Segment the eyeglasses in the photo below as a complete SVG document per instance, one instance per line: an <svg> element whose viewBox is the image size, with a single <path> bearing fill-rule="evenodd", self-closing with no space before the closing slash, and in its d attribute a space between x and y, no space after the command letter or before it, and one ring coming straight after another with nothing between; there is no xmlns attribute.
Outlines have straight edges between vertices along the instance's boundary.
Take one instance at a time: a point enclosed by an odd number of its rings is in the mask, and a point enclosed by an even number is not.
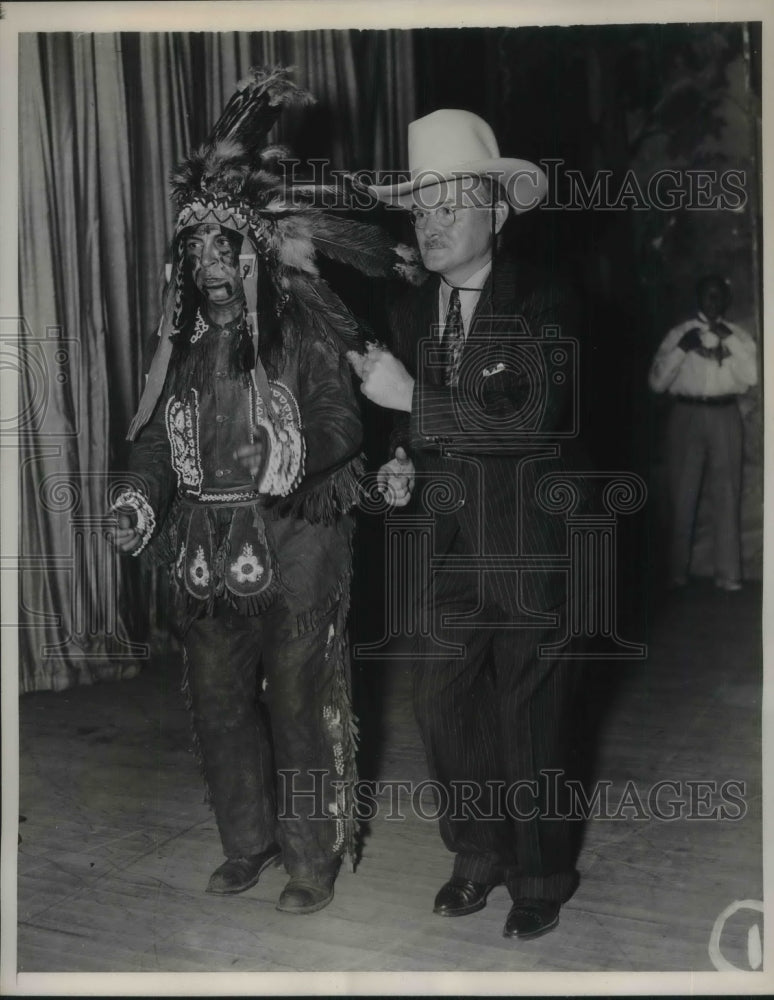
<svg viewBox="0 0 774 1000"><path fill-rule="evenodd" d="M442 227L449 227L456 221L456 212L468 206L460 206L442 205L437 208L432 210L426 210L414 206L411 210L412 221L415 229L420 230L425 228L429 220L430 216L434 216Z"/></svg>

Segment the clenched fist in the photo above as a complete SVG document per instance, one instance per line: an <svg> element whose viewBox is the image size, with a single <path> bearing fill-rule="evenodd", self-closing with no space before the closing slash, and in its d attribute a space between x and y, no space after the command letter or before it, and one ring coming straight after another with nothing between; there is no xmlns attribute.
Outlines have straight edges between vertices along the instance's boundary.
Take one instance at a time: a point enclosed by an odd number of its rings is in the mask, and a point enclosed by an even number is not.
<svg viewBox="0 0 774 1000"><path fill-rule="evenodd" d="M678 347L687 353L688 352L698 350L702 345L700 334L701 332L699 328L695 327L689 330L683 335L678 344Z"/></svg>
<svg viewBox="0 0 774 1000"><path fill-rule="evenodd" d="M384 348L369 343L366 354L359 354L353 351L347 352L347 357L355 372L362 379L361 392L369 399L381 407L410 412L412 407L414 380L409 374L404 365L390 352Z"/></svg>
<svg viewBox="0 0 774 1000"><path fill-rule="evenodd" d="M116 512L118 528L113 538L116 547L120 552L131 553L141 545L142 537L137 529L137 511L120 509Z"/></svg>
<svg viewBox="0 0 774 1000"><path fill-rule="evenodd" d="M408 505L413 492L415 481L415 467L413 462L402 447L398 447L395 452L395 458L381 466L377 474L378 489L389 503L395 507L402 507Z"/></svg>

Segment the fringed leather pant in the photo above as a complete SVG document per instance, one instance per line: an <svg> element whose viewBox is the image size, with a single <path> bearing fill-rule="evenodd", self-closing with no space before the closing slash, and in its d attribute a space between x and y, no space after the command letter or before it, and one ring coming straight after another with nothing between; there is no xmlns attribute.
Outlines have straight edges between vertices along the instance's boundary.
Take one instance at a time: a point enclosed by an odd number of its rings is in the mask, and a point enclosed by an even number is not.
<svg viewBox="0 0 774 1000"><path fill-rule="evenodd" d="M338 868L349 830L340 797L331 781L346 779L347 738L351 729L341 606L335 607L304 632L281 598L268 611L254 617L240 616L223 602L217 603L214 615L194 620L183 639L186 669L184 680L200 756L225 855L231 859L260 853L276 840L282 848L284 864L291 875L318 875Z"/></svg>

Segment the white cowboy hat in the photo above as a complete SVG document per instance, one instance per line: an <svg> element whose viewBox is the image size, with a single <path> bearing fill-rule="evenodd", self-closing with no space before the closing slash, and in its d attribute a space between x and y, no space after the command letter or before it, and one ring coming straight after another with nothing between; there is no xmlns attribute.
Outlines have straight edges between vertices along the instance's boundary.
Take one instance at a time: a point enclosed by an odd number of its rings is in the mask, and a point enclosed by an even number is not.
<svg viewBox="0 0 774 1000"><path fill-rule="evenodd" d="M455 109L441 109L410 123L408 130L408 148L410 180L395 185L371 185L368 190L379 200L394 206L409 208L420 200L417 191L458 177L490 176L499 182L512 209L518 214L536 207L546 194L548 185L546 175L540 167L527 160L501 157L494 133L486 121L471 112Z"/></svg>

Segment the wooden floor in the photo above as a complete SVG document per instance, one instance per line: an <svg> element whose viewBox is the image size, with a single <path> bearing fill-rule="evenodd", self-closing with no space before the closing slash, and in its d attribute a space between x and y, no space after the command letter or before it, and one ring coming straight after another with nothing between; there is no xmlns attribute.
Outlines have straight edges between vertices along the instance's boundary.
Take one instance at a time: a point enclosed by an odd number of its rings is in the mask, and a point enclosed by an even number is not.
<svg viewBox="0 0 774 1000"><path fill-rule="evenodd" d="M598 665L592 706L600 717L595 776L610 783L608 801L615 812L631 780L646 804L648 789L660 779L683 783L676 798L689 799L688 782L742 782L745 816L736 820L636 817L637 808L620 810L625 818L590 820L579 860L581 887L562 911L560 928L540 940L521 945L500 936L509 901L504 888L493 891L486 909L465 919L442 919L431 914L433 896L451 870L434 824L406 814L404 821L377 818L366 833L358 873L341 872L332 905L316 915L292 918L273 908L286 878L281 870L269 869L255 889L231 899L204 895L207 876L222 859L214 820L203 801L198 771L190 749L188 721L178 692L179 666L173 655L130 681L22 697L20 711L21 842L18 857L18 968L24 972L427 970L437 971L712 970L708 946L716 917L735 900L762 900L760 732L761 693L760 588L751 584L740 594L724 594L697 582L653 616L648 661ZM359 667L357 691L364 732L364 771L373 777L419 780L427 773L410 711L406 666ZM749 970L750 911L731 916L720 940L726 960ZM697 809L723 804L717 794Z"/></svg>

